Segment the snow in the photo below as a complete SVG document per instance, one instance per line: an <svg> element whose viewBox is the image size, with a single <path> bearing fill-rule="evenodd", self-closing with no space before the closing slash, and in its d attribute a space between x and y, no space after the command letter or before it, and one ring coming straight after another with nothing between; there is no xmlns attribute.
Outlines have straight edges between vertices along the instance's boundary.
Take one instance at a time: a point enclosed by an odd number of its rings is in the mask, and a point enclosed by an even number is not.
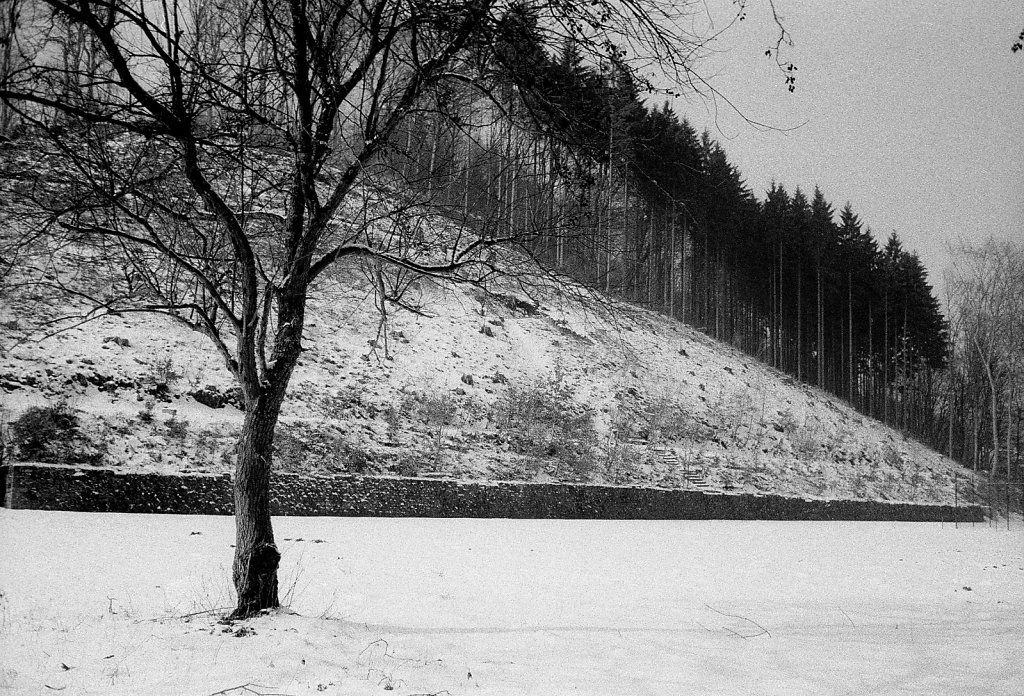
<svg viewBox="0 0 1024 696"><path fill-rule="evenodd" d="M913 523L670 522L276 518L275 524L282 553L282 590L290 609L231 626L218 624L215 609L231 605L229 581L233 522L227 517L86 514L0 509L0 692L16 694L243 694L524 694L1019 694L1024 683L1024 534L1018 521L1013 529Z"/></svg>
<svg viewBox="0 0 1024 696"><path fill-rule="evenodd" d="M391 315L387 330L390 357L368 343L377 337L380 319L360 272L343 267L311 296L303 357L294 374L278 432L306 447L301 456L278 458L279 470L321 473L351 470L339 451L358 451L370 461L369 473L391 474L413 461L423 475L465 479L564 480L681 487L681 472L665 469L650 451L640 449L612 466L611 434L616 418L644 424L655 411L675 417L659 436L685 460L706 470L712 487L803 497L872 499L952 504L955 478L969 473L943 456L860 414L831 395L806 386L693 329L650 312L626 306L609 315L599 303L584 304L550 288L538 292L536 312L523 312L515 289L495 287L496 294L423 280L415 292L426 315L399 312ZM233 380L206 337L163 318L133 314L105 317L40 341L24 340L26 328L74 309L69 307L31 308L12 296L0 301L0 387L0 420L11 421L29 406L65 400L78 414L103 455L102 465L125 470L229 472L242 413L233 407L210 408L195 400L195 392L230 393ZM597 441L590 470L583 472L551 460L535 460L500 445L490 409L509 388L556 384L566 387L578 405L592 408ZM437 441L435 426L410 417L403 405L416 398L451 399L458 410ZM396 409L403 412L397 423L386 418ZM171 418L188 427L168 429Z"/></svg>

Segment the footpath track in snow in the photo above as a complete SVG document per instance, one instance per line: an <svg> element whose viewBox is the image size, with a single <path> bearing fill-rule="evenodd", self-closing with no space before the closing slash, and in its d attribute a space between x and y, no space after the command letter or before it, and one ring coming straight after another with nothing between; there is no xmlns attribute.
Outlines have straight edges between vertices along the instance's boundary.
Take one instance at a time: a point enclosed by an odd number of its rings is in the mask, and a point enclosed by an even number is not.
<svg viewBox="0 0 1024 696"><path fill-rule="evenodd" d="M395 694L1020 694L1024 678L1024 529L913 523L763 522L702 521L643 522L465 519L276 518L282 555L282 591L292 610L233 626L218 625L216 608L230 606L231 518L221 517L62 513L3 509L0 517L0 693L127 694L242 694L241 684L261 693Z"/></svg>

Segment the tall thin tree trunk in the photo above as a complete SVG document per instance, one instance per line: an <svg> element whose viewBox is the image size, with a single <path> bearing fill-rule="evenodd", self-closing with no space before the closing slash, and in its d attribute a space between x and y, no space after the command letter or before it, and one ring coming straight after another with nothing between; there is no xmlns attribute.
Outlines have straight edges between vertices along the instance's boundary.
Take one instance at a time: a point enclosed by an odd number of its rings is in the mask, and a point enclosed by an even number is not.
<svg viewBox="0 0 1024 696"><path fill-rule="evenodd" d="M470 177L473 140L474 111L472 100L468 105L468 116L466 120L465 131L465 151L463 181L462 211L463 219L467 224L470 219L470 188L471 182ZM453 176L456 176L456 166L453 161Z"/></svg>
<svg viewBox="0 0 1024 696"><path fill-rule="evenodd" d="M990 472L990 476L994 476L997 470L998 462L998 449L999 445L998 430L998 405L996 388L991 374L991 370L987 368L991 389L990 409L992 442L992 456Z"/></svg>
<svg viewBox="0 0 1024 696"><path fill-rule="evenodd" d="M647 307L654 309L655 258L654 241L654 209L652 204L649 211L647 229L645 235L645 252L647 270L646 274L647 280L646 295Z"/></svg>
<svg viewBox="0 0 1024 696"><path fill-rule="evenodd" d="M890 361L889 356L889 317L888 292L886 292L884 310L884 314L883 357L883 422L889 425L889 365Z"/></svg>
<svg viewBox="0 0 1024 696"><path fill-rule="evenodd" d="M798 253L797 278L797 307L796 311L797 325L797 347L796 345L797 377L798 381L803 381L803 344L802 319L803 315L802 296L802 256Z"/></svg>
<svg viewBox="0 0 1024 696"><path fill-rule="evenodd" d="M787 370L787 366L785 363L784 347L782 341L782 334L785 327L784 318L784 284L783 253L782 240L780 235L779 244L779 276L777 288L779 298L778 327L776 341L778 348L778 354L777 365L780 369Z"/></svg>
<svg viewBox="0 0 1024 696"><path fill-rule="evenodd" d="M817 368L816 381L818 387L823 389L824 383L824 336L823 313L823 304L821 290L821 264L819 259L816 271L816 294L817 298L816 307L816 318L817 322L816 339Z"/></svg>
<svg viewBox="0 0 1024 696"><path fill-rule="evenodd" d="M952 459L953 457L954 420L954 392L951 378L950 384L947 408L948 424L948 431L947 454L948 458Z"/></svg>
<svg viewBox="0 0 1024 696"><path fill-rule="evenodd" d="M1006 436L1005 440L1006 444L1006 477L1008 483L1011 479L1011 459L1010 455L1011 449L1011 415L1011 400L1008 394L1006 402L1006 414L1007 418L1006 425Z"/></svg>
<svg viewBox="0 0 1024 696"><path fill-rule="evenodd" d="M875 383L876 370L874 362L873 323L873 306L869 300L868 307L868 373L870 377L870 386L868 390L868 415L874 418L876 413L875 402L876 402Z"/></svg>
<svg viewBox="0 0 1024 696"><path fill-rule="evenodd" d="M978 471L978 465L981 461L981 415L982 409L980 405L974 412L974 470Z"/></svg>
<svg viewBox="0 0 1024 696"><path fill-rule="evenodd" d="M848 342L849 381L848 392L848 397L851 405L857 406L854 400L854 352L852 298L852 273L848 272Z"/></svg>
<svg viewBox="0 0 1024 696"><path fill-rule="evenodd" d="M687 257L686 253L687 245L688 219L684 210L682 221L683 225L681 232L680 257L680 277L681 275L680 287L681 295L680 300L682 321L686 322L688 318L688 313L687 309L688 297L692 294L687 292L688 288L687 263Z"/></svg>
<svg viewBox="0 0 1024 696"><path fill-rule="evenodd" d="M1021 473L1020 460L1021 452L1022 410L1018 404L1016 411L1015 427L1014 456L1014 461L1018 471L1018 479Z"/></svg>
<svg viewBox="0 0 1024 696"><path fill-rule="evenodd" d="M669 245L668 262L669 266L668 281L668 303L669 316L676 318L675 288L676 290L675 276L676 240L675 232L676 222L676 214L675 201L673 201L671 208L671 215L669 227Z"/></svg>
<svg viewBox="0 0 1024 696"><path fill-rule="evenodd" d="M907 375L909 371L908 328L908 304L904 300L903 326L901 338L902 350L900 372L900 381L902 386L902 390L900 402L900 409L897 421L900 425L900 427L905 429L907 425L906 393L907 389L906 385Z"/></svg>
<svg viewBox="0 0 1024 696"><path fill-rule="evenodd" d="M986 357L978 340L975 334L972 338L980 359L984 367L990 393L989 405L990 411L992 439L992 461L990 471L990 475L994 475L997 467L999 442L998 433L998 420L997 389L990 362Z"/></svg>

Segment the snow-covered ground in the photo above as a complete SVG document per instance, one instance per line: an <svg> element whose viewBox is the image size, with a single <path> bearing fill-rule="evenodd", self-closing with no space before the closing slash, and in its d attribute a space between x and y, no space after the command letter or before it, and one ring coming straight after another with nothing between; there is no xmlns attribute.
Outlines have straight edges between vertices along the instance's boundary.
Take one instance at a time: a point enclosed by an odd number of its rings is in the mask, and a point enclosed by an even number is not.
<svg viewBox="0 0 1024 696"><path fill-rule="evenodd" d="M0 694L141 694L463 694L835 694L1020 695L1024 689L1024 530L929 524L869 523L659 522L281 518L274 520L283 552L282 590L292 610L231 626L218 624L216 612L198 613L230 605L229 572L233 525L229 517L86 514L0 510Z"/></svg>
<svg viewBox="0 0 1024 696"><path fill-rule="evenodd" d="M682 487L684 466L704 470L712 488L796 496L953 503L956 477L970 474L954 462L859 413L831 395L802 384L685 325L625 304L612 313L549 289L530 301L520 291L488 296L475 289L422 282L417 297L427 315L396 313L381 334L379 315L360 275L344 270L312 298L305 336L308 349L296 370L277 434L276 469L294 472L395 474L478 480L565 481ZM0 423L12 423L30 406L61 404L76 414L90 443L65 462L139 471L230 471L242 413L221 402L234 392L232 379L205 337L159 317L126 314L86 323L44 339L32 328L85 307L38 305L13 294L0 297ZM672 447L679 460L666 462L646 447L625 443L632 437ZM511 406L533 414L535 422L502 424ZM525 409L539 395L551 406L546 409ZM551 431L553 420L565 420L563 431Z"/></svg>

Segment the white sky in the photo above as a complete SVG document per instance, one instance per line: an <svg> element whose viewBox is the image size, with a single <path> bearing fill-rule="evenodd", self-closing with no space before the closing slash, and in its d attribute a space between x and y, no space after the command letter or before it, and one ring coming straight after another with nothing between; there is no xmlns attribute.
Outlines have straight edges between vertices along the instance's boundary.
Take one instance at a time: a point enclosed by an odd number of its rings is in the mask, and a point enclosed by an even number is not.
<svg viewBox="0 0 1024 696"><path fill-rule="evenodd" d="M917 251L941 294L942 274L950 259L945 245L960 236L973 241L992 235L1006 238L1024 235L1024 55L1009 50L1024 25L1024 4L1020 0L968 1L944 0L850 0L841 3L816 0L774 0L794 43L782 56L797 65L797 91L789 94L774 62L763 54L776 38L768 0L750 0L746 18L713 45L720 52L698 66L709 82L749 118L784 130L758 128L745 122L722 99L712 102L693 97L676 101L676 112L687 115L698 129L709 127L760 199L773 178L792 192L797 185L810 194L817 183L838 212L847 199L880 241L896 229L907 249ZM735 8L728 0L709 0L710 10L724 18Z"/></svg>

